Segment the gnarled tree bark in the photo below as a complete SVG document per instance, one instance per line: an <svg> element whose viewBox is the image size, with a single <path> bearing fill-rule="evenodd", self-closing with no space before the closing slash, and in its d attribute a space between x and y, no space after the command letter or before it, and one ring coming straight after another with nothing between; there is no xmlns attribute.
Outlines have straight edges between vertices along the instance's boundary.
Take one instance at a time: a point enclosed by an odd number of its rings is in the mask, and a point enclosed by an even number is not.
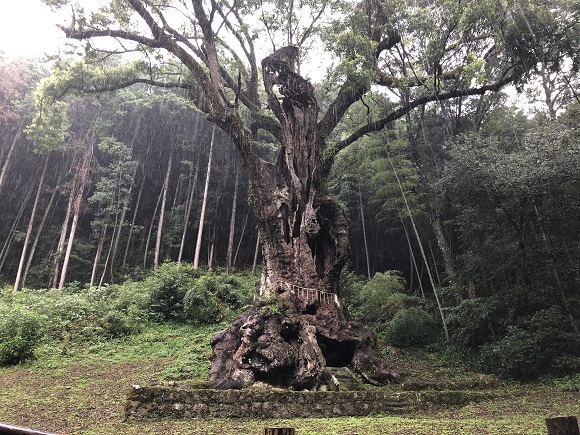
<svg viewBox="0 0 580 435"><path fill-rule="evenodd" d="M324 189L321 156L323 143L317 122L319 109L312 85L294 71L293 64L298 48L289 45L277 51L262 61L264 81L269 107L281 123L281 148L275 165L262 161L259 173L251 174L253 195L251 201L261 236L264 264L254 307L235 321L232 326L212 339L213 355L212 379L217 388L241 388L259 381L274 385L304 389L316 388L327 381L327 366L351 366L370 382L381 384L396 376L374 352L375 340L372 334L350 320L340 297L339 277L349 253L346 218Z"/></svg>

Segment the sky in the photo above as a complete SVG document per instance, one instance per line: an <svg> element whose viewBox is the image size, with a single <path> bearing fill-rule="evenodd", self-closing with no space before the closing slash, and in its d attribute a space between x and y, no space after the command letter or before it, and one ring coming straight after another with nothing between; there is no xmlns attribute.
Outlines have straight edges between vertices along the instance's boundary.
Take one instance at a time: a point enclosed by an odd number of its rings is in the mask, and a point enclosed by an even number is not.
<svg viewBox="0 0 580 435"><path fill-rule="evenodd" d="M54 54L64 47L65 39L61 30L57 28L56 24L66 22L62 14L53 14L47 6L39 0L3 0L0 15L0 51L4 51L9 57L39 58L46 54Z"/></svg>

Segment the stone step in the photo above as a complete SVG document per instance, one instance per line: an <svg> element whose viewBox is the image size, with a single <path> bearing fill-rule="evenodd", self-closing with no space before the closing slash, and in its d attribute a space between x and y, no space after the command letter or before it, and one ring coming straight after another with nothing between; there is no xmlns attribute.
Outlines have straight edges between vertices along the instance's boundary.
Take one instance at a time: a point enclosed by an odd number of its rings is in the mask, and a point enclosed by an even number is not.
<svg viewBox="0 0 580 435"><path fill-rule="evenodd" d="M326 367L338 385L338 391L359 391L364 390L364 387L360 380L346 367Z"/></svg>

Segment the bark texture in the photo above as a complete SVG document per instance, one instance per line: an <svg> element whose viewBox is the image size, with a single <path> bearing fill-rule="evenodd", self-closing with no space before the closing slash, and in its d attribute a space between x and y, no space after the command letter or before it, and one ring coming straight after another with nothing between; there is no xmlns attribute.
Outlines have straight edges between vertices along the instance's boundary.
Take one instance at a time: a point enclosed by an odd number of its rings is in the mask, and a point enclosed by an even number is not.
<svg viewBox="0 0 580 435"><path fill-rule="evenodd" d="M397 375L374 352L375 340L372 334L349 320L338 287L340 273L348 257L347 222L343 213L324 190L321 157L324 144L318 128L318 106L312 85L293 70L298 51L296 47L288 46L277 51L262 61L263 76L269 107L281 124L280 151L275 164L261 162L258 170L251 173L252 192L251 203L257 219L261 236L264 264L254 307L236 320L232 327L212 338L213 358L211 377L217 388L242 388L258 381L273 385L301 389L314 389L330 382L326 366L351 366L370 382L381 385Z"/></svg>

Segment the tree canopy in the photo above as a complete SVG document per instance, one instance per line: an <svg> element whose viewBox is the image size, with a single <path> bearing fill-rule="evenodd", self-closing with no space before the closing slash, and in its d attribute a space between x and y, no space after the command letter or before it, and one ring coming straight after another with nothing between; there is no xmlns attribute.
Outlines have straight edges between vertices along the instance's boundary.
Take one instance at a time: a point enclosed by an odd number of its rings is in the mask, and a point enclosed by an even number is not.
<svg viewBox="0 0 580 435"><path fill-rule="evenodd" d="M75 88L89 91L112 90L138 83L184 89L194 105L226 131L248 161L255 159L249 132L261 129L280 140L280 122L268 109L261 83L260 61L272 51L293 43L301 50L295 60L302 71L308 71L308 58L324 52L329 62L326 78L320 92L324 91L324 110L318 120L319 135L327 141L326 162L330 162L336 153L368 133L380 130L409 111L426 103L496 91L508 83L523 84L541 60L552 70L558 69L564 52L577 62L577 37L565 19L575 12L566 1L553 7L542 1L506 1L462 2L443 0L417 2L370 0L357 3L327 0L290 3L283 8L275 2L181 1L152 2L140 0L106 2L100 9L64 0L45 2L59 8L71 3L72 19L70 26L61 28L69 38L84 41L88 57L84 62L73 65L65 89ZM337 126L352 106L367 103L377 94L387 95L392 104L362 123L336 135ZM112 54L129 53L136 58L132 65L101 69L99 65L107 64Z"/></svg>

